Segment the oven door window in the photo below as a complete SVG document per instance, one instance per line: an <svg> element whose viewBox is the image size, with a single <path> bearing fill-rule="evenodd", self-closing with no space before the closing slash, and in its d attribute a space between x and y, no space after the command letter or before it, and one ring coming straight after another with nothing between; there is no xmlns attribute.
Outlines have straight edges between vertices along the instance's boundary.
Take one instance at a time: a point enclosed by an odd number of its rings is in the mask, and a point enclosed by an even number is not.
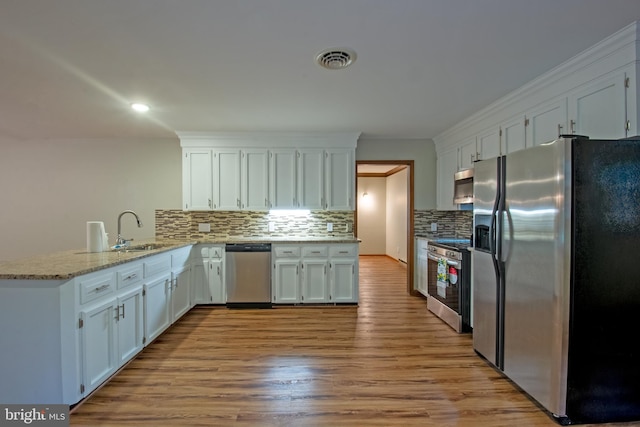
<svg viewBox="0 0 640 427"><path fill-rule="evenodd" d="M446 270L447 281L445 285L442 280L438 281L438 261L429 257L428 262L428 295L440 301L455 311L459 313L459 283L460 273L458 269L451 265L447 265Z"/></svg>

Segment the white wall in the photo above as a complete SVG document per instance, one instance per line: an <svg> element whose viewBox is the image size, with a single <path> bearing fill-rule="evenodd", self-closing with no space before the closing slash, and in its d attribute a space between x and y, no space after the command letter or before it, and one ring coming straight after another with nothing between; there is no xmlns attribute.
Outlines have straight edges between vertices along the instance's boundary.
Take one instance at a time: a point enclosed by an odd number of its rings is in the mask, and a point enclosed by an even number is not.
<svg viewBox="0 0 640 427"><path fill-rule="evenodd" d="M387 201L387 178L383 177L359 177L357 180L357 200L358 204L357 215L357 237L361 239L360 248L360 254L365 255L382 255L386 254L386 225L387 209L386 205ZM363 192L367 192L367 196L363 197Z"/></svg>
<svg viewBox="0 0 640 427"><path fill-rule="evenodd" d="M407 220L408 214L408 168L392 175L387 178L387 193L386 236L386 253L393 258L406 262L407 260L407 232L408 224Z"/></svg>
<svg viewBox="0 0 640 427"><path fill-rule="evenodd" d="M360 161L375 160L414 160L414 208L418 210L431 209L436 209L436 154L434 142L430 139L373 139L359 138L356 150L356 160Z"/></svg>
<svg viewBox="0 0 640 427"><path fill-rule="evenodd" d="M86 248L86 220L104 221L111 245L115 240L117 215L124 210L131 209L138 213L145 227L137 229L133 216L125 215L122 220L123 235L137 239L153 237L155 225L154 214L156 208L181 209L181 150L178 139L156 140L42 140L32 141L14 140L0 137L0 240L0 261L64 250Z"/></svg>

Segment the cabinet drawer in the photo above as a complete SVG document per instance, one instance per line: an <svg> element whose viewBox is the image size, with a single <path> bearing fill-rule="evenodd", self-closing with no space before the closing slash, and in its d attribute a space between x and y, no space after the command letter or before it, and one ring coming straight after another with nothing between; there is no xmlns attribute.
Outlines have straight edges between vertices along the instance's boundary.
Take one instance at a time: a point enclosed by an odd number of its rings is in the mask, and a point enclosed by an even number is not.
<svg viewBox="0 0 640 427"><path fill-rule="evenodd" d="M353 257L357 256L358 252L358 247L355 245L332 245L329 249L330 257Z"/></svg>
<svg viewBox="0 0 640 427"><path fill-rule="evenodd" d="M135 264L137 265L128 266L116 272L117 284L117 288L121 289L141 281L143 277L143 264Z"/></svg>
<svg viewBox="0 0 640 427"><path fill-rule="evenodd" d="M144 277L147 278L163 272L171 270L171 255L161 255L159 256L153 257L148 260L144 262Z"/></svg>
<svg viewBox="0 0 640 427"><path fill-rule="evenodd" d="M97 299L105 295L111 294L115 289L116 285L113 272L105 273L87 276L86 278L81 278L79 282L80 292L80 303L83 304Z"/></svg>
<svg viewBox="0 0 640 427"><path fill-rule="evenodd" d="M321 245L314 245L312 246L308 246L302 247L302 257L328 257L328 247Z"/></svg>
<svg viewBox="0 0 640 427"><path fill-rule="evenodd" d="M300 257L301 252L301 248L297 246L281 246L283 247L277 246L279 247L273 247L273 252L275 253L275 257L279 258L283 258Z"/></svg>
<svg viewBox="0 0 640 427"><path fill-rule="evenodd" d="M224 252L224 247L220 246L215 246L217 247L213 247L209 248L209 255L211 258L215 258L219 259L224 257L225 251Z"/></svg>

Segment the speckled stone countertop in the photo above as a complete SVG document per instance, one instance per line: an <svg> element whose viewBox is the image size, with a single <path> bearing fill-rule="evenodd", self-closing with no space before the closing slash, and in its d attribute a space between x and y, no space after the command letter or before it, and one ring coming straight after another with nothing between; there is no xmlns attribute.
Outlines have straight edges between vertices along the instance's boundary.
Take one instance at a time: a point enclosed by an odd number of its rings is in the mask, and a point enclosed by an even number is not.
<svg viewBox="0 0 640 427"><path fill-rule="evenodd" d="M151 249L135 251L112 251L96 253L90 253L83 249L63 251L11 261L0 262L0 280L68 280L74 277L133 261L167 251L201 243L216 244L261 242L302 244L307 243L359 243L359 239L340 237L310 238L292 237L288 238L234 237L235 238L205 240L199 241L157 241L153 239L137 241L133 241L133 247L151 247Z"/></svg>

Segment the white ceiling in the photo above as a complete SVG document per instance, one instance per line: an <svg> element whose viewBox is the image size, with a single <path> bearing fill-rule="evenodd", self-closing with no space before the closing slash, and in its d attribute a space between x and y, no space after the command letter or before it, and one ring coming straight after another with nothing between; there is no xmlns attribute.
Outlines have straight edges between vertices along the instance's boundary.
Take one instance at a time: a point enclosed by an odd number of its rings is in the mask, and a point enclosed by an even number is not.
<svg viewBox="0 0 640 427"><path fill-rule="evenodd" d="M361 131L365 137L431 138L476 111L640 18L640 0L167 0L0 0L0 136L14 138L175 137L174 131ZM347 70L329 71L314 64L315 53L329 47L347 47L356 50L359 59ZM146 117L135 116L128 108L130 101L147 101L153 109Z"/></svg>

